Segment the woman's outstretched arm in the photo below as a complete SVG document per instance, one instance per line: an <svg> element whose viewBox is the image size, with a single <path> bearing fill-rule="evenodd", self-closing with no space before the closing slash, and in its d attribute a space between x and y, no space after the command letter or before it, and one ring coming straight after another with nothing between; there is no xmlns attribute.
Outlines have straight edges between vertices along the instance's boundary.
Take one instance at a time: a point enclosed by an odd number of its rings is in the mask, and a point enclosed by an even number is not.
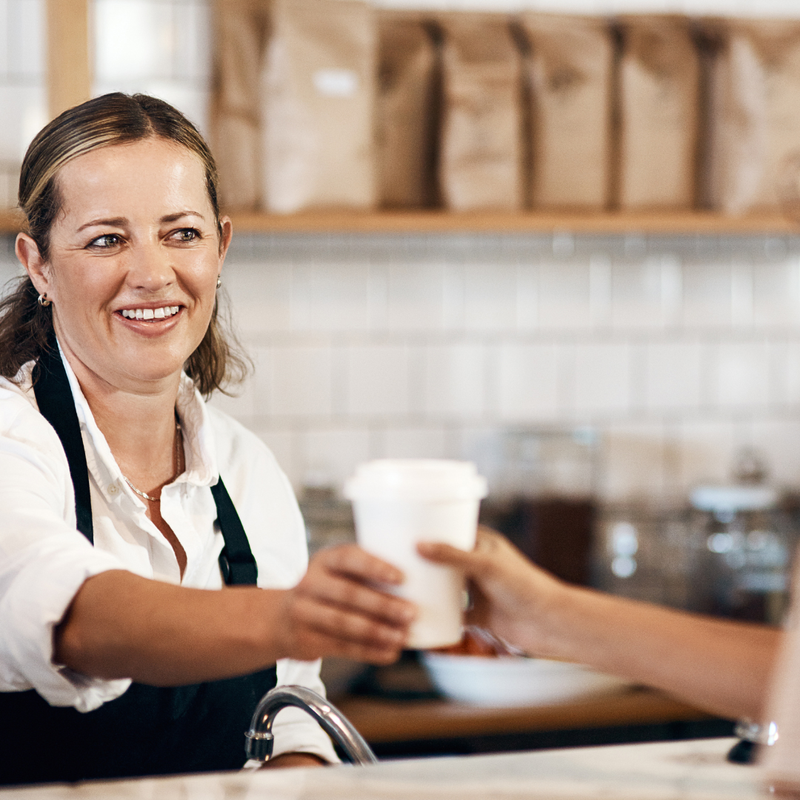
<svg viewBox="0 0 800 800"><path fill-rule="evenodd" d="M236 676L262 669L282 658L309 660L333 655L376 663L388 663L396 659L405 643L415 610L411 604L380 591L373 585L398 583L402 578L400 571L351 544L319 552L310 562L308 572L293 590L274 590L251 587L231 587L220 590L190 589L144 578L122 570L105 571L85 581L55 633L55 662L88 676L104 678L128 678L153 685L177 685Z"/></svg>

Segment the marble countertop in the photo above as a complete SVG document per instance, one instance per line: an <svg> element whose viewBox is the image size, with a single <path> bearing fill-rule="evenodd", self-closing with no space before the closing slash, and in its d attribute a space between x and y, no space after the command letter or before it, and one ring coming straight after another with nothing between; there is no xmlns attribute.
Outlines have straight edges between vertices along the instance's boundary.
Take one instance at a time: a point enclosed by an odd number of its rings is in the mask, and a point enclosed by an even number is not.
<svg viewBox="0 0 800 800"><path fill-rule="evenodd" d="M724 758L734 739L710 739L663 743L625 745L506 754L390 761L367 767L344 766L322 769L259 770L207 775L35 787L0 790L0 800L200 800L450 800L601 800L751 800L769 797L758 767L729 764Z"/></svg>

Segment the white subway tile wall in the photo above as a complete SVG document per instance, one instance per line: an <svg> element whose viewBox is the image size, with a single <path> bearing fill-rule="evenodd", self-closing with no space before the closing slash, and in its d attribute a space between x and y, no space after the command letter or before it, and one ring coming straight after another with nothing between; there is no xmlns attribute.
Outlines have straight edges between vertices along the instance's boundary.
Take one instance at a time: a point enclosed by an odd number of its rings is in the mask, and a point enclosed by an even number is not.
<svg viewBox="0 0 800 800"><path fill-rule="evenodd" d="M481 418L485 414L489 399L487 389L487 361L494 357L491 346L485 343L467 341L430 345L424 347L424 368L420 414L431 419L452 420Z"/></svg>
<svg viewBox="0 0 800 800"><path fill-rule="evenodd" d="M483 374L482 382L493 385L493 403L498 419L509 425L544 424L558 420L560 409L562 414L569 411L561 400L563 393L560 380L563 358L563 349L553 342L533 343L520 343L511 341L495 346L493 355L497 360L494 375Z"/></svg>
<svg viewBox="0 0 800 800"><path fill-rule="evenodd" d="M565 257L564 243L545 236L385 235L247 235L236 237L223 275L239 331L259 365L240 406L226 398L223 405L270 442L277 442L294 485L324 478L339 487L361 458L433 455L476 459L486 475L495 475L502 431L510 427L596 427L603 440L600 491L608 501L675 501L699 481L728 479L738 448L759 447L778 482L800 488L800 237L671 237L575 236ZM735 289L744 263L751 291ZM737 292L752 302L734 302Z"/></svg>
<svg viewBox="0 0 800 800"><path fill-rule="evenodd" d="M706 347L698 341L684 341L681 335L670 341L653 340L649 345L641 348L644 352L641 380L643 384L643 410L645 414L659 413L690 414L697 413L702 404L704 377L704 368L709 361L705 356Z"/></svg>
<svg viewBox="0 0 800 800"><path fill-rule="evenodd" d="M268 369L260 371L261 381L266 378L266 390L267 406L272 416L279 417L313 417L330 418L333 414L333 376L331 346L327 343L319 345L277 345L271 349ZM265 396L260 391L257 396Z"/></svg>

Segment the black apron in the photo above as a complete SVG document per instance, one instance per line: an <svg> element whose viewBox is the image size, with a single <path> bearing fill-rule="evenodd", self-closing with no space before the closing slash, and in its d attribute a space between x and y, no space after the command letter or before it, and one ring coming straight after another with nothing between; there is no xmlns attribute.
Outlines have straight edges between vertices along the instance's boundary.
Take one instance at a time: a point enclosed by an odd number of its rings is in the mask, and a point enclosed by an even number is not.
<svg viewBox="0 0 800 800"><path fill-rule="evenodd" d="M122 696L89 713L81 713L70 707L52 707L36 691L0 692L0 785L140 776L239 769L245 761L244 735L259 699L277 683L275 666L252 675L173 688L165 688L133 683ZM77 415L65 370L54 339L34 368L34 389L40 411L56 430L65 449L75 490L77 528L93 543L93 532L88 471ZM212 489L225 545L219 559L224 581L229 585L256 584L257 570L247 537L222 479Z"/></svg>

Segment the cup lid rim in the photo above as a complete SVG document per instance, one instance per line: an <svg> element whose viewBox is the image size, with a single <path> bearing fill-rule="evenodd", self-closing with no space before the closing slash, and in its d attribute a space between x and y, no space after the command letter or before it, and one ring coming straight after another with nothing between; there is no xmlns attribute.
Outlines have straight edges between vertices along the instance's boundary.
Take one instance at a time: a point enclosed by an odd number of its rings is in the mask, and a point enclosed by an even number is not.
<svg viewBox="0 0 800 800"><path fill-rule="evenodd" d="M350 499L359 499L367 495L381 498L416 496L428 498L433 497L481 498L487 495L487 483L485 478L479 475L474 462L439 459L380 459L360 464L354 474L344 485L344 495Z"/></svg>

